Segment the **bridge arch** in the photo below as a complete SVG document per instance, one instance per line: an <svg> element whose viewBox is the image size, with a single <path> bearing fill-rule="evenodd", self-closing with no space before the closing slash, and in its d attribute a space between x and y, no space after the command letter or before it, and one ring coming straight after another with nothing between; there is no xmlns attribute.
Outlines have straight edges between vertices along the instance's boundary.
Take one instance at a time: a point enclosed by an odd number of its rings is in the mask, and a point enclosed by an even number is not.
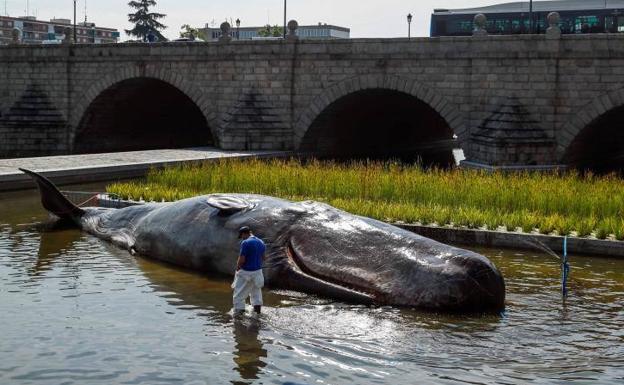
<svg viewBox="0 0 624 385"><path fill-rule="evenodd" d="M562 133L558 139L559 152L563 163L575 168L599 171L624 171L624 115L624 88L603 94L588 103L563 126Z"/></svg>
<svg viewBox="0 0 624 385"><path fill-rule="evenodd" d="M181 145L196 145L217 144L216 115L201 89L186 80L179 74L166 70L136 65L138 66L128 66L110 73L91 85L77 100L77 104L72 110L70 122L70 136L69 141L74 152L85 152L85 148L80 148L79 141L86 128L94 122L105 121L107 117L114 116L119 121L130 116L130 110L134 108L137 116L133 117L136 124L138 116L147 118L144 124L150 124L150 114L145 113L151 110L157 112L152 121L169 109L173 115L177 111L179 119L185 124L190 124L196 130L205 130L201 135L208 138L209 144L204 140ZM124 96L130 102L140 98L144 99L142 103L124 106ZM122 108L121 112L113 107L111 101L117 102ZM168 129L175 131L181 128L173 126ZM115 116L119 113L123 114L125 110L125 115L120 117ZM101 131L101 128L95 128L94 131ZM156 148L164 146L155 144ZM130 122L123 123L131 126Z"/></svg>
<svg viewBox="0 0 624 385"><path fill-rule="evenodd" d="M333 85L317 95L297 120L294 127L295 149L306 152L316 149L334 146L341 151L346 151L345 157L351 149L355 156L367 156L366 150L373 157L402 157L398 152L385 154L377 153L386 145L383 140L392 141L398 145L411 141L427 140L450 143L456 134L459 143L464 142L466 133L465 124L462 114L452 103L440 94L416 81L393 75L369 75L355 77ZM376 116L383 116L386 122L377 121ZM426 124L432 125L431 129L424 130ZM361 150L362 154L354 154Z"/></svg>

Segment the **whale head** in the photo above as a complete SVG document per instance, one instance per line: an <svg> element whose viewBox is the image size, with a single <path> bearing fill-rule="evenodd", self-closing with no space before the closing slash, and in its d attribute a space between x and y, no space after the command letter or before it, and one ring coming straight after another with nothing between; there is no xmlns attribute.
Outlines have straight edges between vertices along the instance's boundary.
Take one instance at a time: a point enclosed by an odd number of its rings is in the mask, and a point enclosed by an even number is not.
<svg viewBox="0 0 624 385"><path fill-rule="evenodd" d="M280 267L281 271L267 271L275 280L290 288L358 302L457 312L497 312L504 309L505 295L504 279L493 263L484 256L474 252L446 245L379 221L350 214L323 203L313 202L289 203L277 210L270 211L268 217L276 216L265 224L259 216L254 221L258 228L269 235L273 245L267 265ZM287 224L277 224L285 220Z"/></svg>

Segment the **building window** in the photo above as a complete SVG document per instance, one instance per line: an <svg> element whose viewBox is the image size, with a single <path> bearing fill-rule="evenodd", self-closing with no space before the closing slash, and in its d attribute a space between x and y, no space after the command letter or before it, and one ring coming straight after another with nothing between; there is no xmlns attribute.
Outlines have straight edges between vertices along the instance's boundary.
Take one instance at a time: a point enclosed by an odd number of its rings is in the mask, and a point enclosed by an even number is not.
<svg viewBox="0 0 624 385"><path fill-rule="evenodd" d="M620 16L618 17L617 18L617 32L624 32L624 17Z"/></svg>

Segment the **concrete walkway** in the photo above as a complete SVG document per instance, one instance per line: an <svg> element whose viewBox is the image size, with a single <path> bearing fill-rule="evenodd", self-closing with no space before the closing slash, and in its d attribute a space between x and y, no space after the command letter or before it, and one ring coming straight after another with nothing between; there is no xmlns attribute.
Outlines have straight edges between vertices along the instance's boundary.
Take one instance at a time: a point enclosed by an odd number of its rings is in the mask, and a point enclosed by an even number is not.
<svg viewBox="0 0 624 385"><path fill-rule="evenodd" d="M144 176L149 169L186 163L208 161L226 158L271 157L282 157L291 154L287 152L271 151L225 151L210 147L196 148L140 151L99 154L77 155L8 159L0 159L0 191L27 189L34 188L34 185L28 176L19 171L19 167L39 172L59 185L75 184L124 179Z"/></svg>

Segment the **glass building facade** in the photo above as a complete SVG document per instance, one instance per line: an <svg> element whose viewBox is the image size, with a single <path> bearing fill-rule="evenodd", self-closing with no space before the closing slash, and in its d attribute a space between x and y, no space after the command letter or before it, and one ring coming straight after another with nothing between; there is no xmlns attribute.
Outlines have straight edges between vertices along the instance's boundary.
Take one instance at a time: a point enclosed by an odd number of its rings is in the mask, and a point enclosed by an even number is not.
<svg viewBox="0 0 624 385"><path fill-rule="evenodd" d="M624 1L586 0L582 1L554 1L534 2L534 9L532 16L534 33L544 33L548 27L547 17L550 12L557 12L561 15L560 27L563 34L606 33L615 33L624 32ZM474 16L482 12L487 18L487 24L486 29L489 34L522 34L529 33L531 26L531 15L529 8L528 1L523 2L509 3L480 8L456 10L434 10L431 21L431 36L471 36L474 28Z"/></svg>

